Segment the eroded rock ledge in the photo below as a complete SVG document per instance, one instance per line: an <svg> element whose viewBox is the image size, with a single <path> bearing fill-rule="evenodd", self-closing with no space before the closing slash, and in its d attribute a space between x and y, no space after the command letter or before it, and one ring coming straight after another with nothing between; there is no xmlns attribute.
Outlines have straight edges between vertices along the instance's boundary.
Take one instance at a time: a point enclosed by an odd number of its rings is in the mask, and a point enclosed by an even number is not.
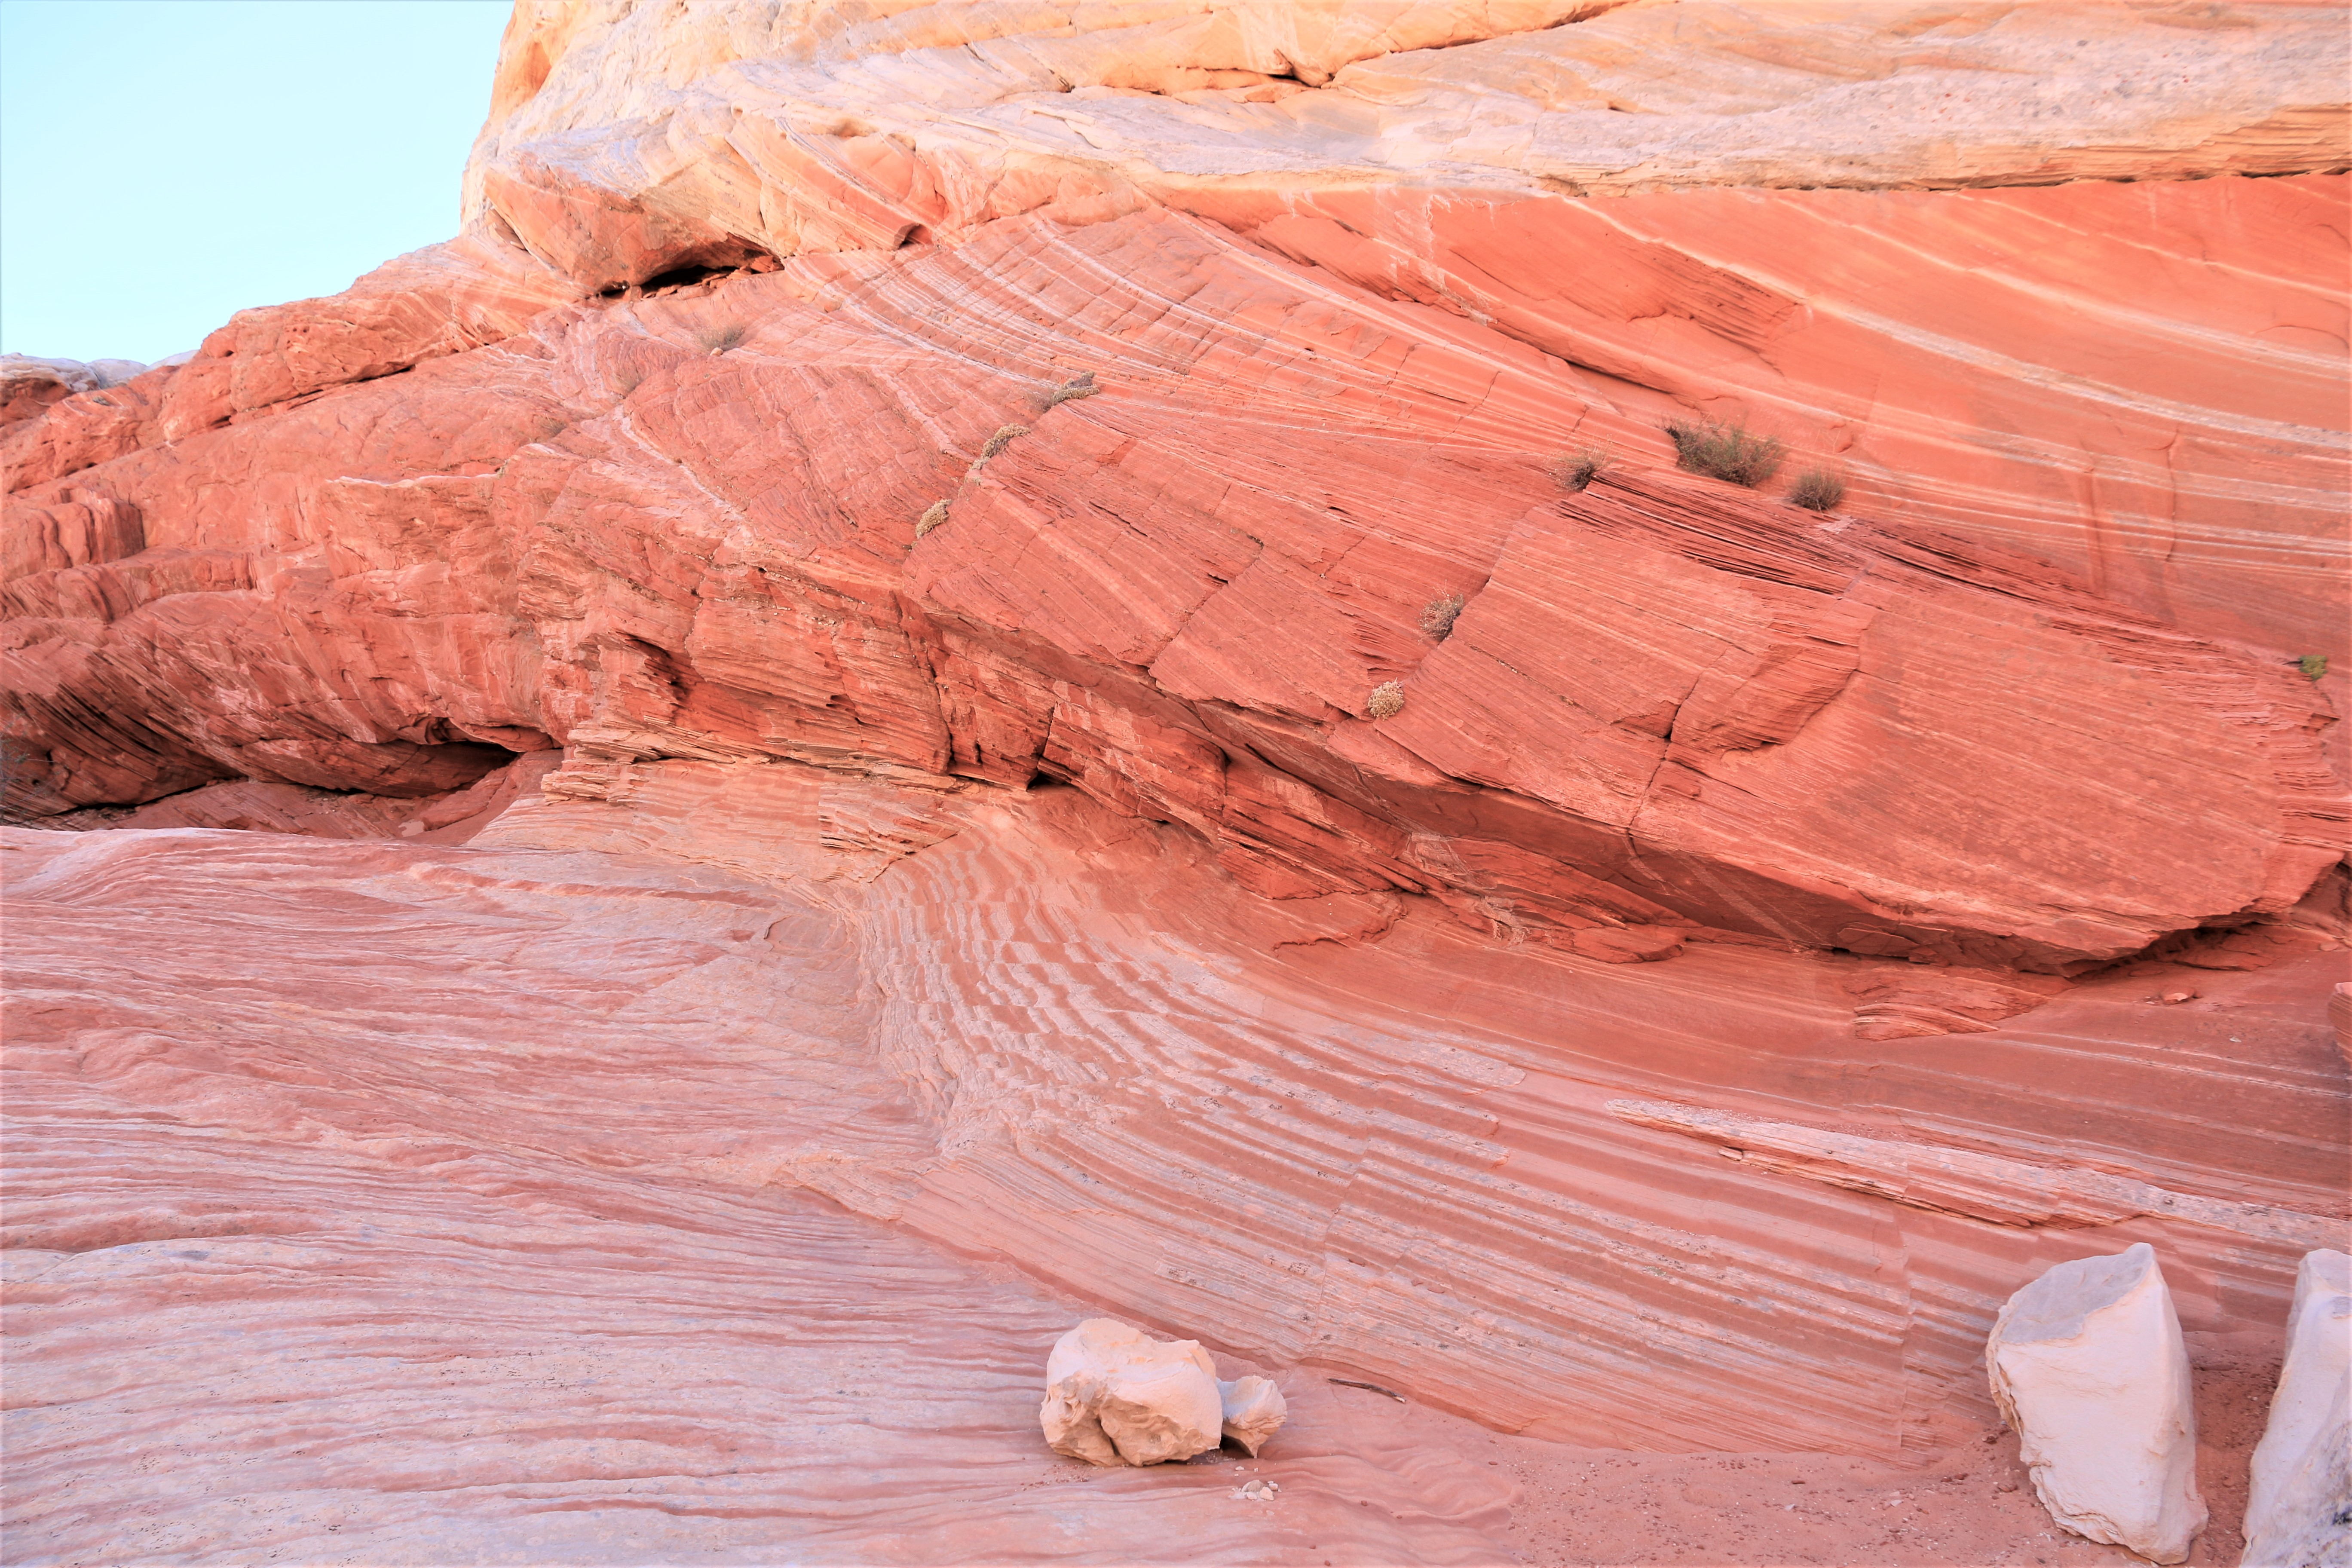
<svg viewBox="0 0 2352 1568"><path fill-rule="evenodd" d="M911 779L1067 780L1119 810L1200 831L1242 884L1267 896L1433 894L1483 928L1609 956L1580 932L1636 928L2055 971L2116 959L2174 933L2284 911L2340 854L2341 796L2318 740L2333 718L2323 692L2284 658L2156 621L2047 563L1861 506L1830 520L1663 465L1659 437L1572 370L1440 311L1380 300L1188 217L1146 212L1076 229L1013 218L956 247L828 257L628 304L565 306L513 336L252 420L132 452L14 497L28 569L10 584L19 815L139 801L228 775L398 795L460 788L513 752L564 743L572 761L551 787L593 795L599 771L656 756L793 759ZM1544 462L1570 438L1622 454L1587 490L1562 494ZM1420 626L1429 603L1456 594L1466 603L1442 642ZM1046 406L1047 394L1084 371L1097 395ZM1370 693L1393 680L1402 710L1370 718ZM941 500L949 521L918 540L917 519Z"/></svg>

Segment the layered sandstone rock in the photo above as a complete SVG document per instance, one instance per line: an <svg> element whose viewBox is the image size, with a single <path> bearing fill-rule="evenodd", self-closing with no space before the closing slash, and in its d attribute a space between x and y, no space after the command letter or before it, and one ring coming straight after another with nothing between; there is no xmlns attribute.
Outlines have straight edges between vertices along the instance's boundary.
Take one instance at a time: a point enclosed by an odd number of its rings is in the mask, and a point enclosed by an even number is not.
<svg viewBox="0 0 2352 1568"><path fill-rule="evenodd" d="M2021 1435L2020 1458L2029 1467L2037 1494L2060 1525L2088 1539L2124 1545L2158 1563L2181 1563L2209 1515L2198 1489L2189 1363L2175 1311L2153 1248L2142 1242L2119 1254L2059 1265L2017 1293L2003 1308L1985 1352L1994 1394L2006 1420Z"/></svg>
<svg viewBox="0 0 2352 1568"><path fill-rule="evenodd" d="M1160 205L1194 215L1379 295L1459 314L1572 366L1620 410L1702 406L1756 417L1849 468L1856 497L2052 559L2160 619L2317 653L2341 649L2345 628L2325 578L2339 563L2341 182L2272 184L2207 176L2339 172L2348 164L2338 19L2323 6L1608 4L1606 0L1360 5L1329 0L1196 0L1163 6L923 5L884 17L825 7L674 14L612 0L541 0L518 8L492 111L468 172L469 211L573 276L606 287L749 258L961 241L1012 216L1080 226ZM2242 244L2263 258L2257 298L2220 255Z"/></svg>
<svg viewBox="0 0 2352 1568"><path fill-rule="evenodd" d="M2078 20L2064 7L1948 16L1693 6L1181 7L1170 16L933 5L866 25L827 8L772 19L588 4L522 7L475 172L477 233L389 265L341 298L245 313L184 365L66 401L11 437L12 809L25 816L142 801L227 776L391 795L443 794L553 738L583 777L635 758L782 756L910 776L1067 780L1123 811L1192 826L1258 892L1432 894L1482 928L1616 962L1667 956L1708 933L1944 963L2063 973L2186 932L2284 912L2342 850L2343 791L2323 753L2334 710L2294 661L2340 638L2330 586L2291 537L2338 516L2330 363L2294 358L2335 307L2327 255L2334 143L2298 126L2327 32L2305 12ZM1767 174L1700 145L1793 147L1791 123L1846 124L1862 82L1907 103L1969 82L1947 195L1876 189L1934 161L1896 138L1878 173ZM1854 506L1832 521L1668 469L1658 419L1687 405L1748 413L1854 472ZM2113 135L2144 174L2222 174L2181 146L2267 147L2246 169L2291 176L2012 191ZM1578 201L1529 147L1641 121L1639 195ZM1976 1028L2034 1003L1991 982L1931 997L1864 996L1857 1024L1887 1035ZM1669 114L1606 85L1671 39L1704 85ZM2273 303L2239 320L2185 256L2260 252ZM884 166L953 207L840 230ZM1598 484L1561 495L1544 462L1570 441L1620 453ZM1152 75L1269 69L1291 61L1278 102ZM1463 150L1394 167L1416 125L1446 126ZM1867 411L1826 392L1870 366ZM1460 604L1442 640L1422 628L1430 605ZM2200 121L2169 71L2193 61ZM1037 153L1034 124L1086 152Z"/></svg>
<svg viewBox="0 0 2352 1568"><path fill-rule="evenodd" d="M11 1500L55 1556L467 1552L1152 1561L1500 1561L1507 1490L1482 1458L1331 1400L1616 1450L1979 1454L1984 1335L2015 1282L2091 1248L2161 1247L2199 1356L2276 1336L2301 1255L2344 1239L2345 1078L2320 1023L2344 947L2341 175L2332 17L2305 7L1154 5L673 7L605 1L520 6L468 184L469 231L326 299L242 314L186 363L60 396L9 428L3 730L10 816L96 834L9 832L15 1139L38 1391ZM1061 1325L1102 1311L1292 1376L1280 1497L1239 1525L1175 1489L1191 1468L1084 1471L1036 1442L1034 1361ZM367 1435L328 1475L251 1409L138 1353L195 1321L258 1328L291 1269L310 1284L285 1366L238 1337L215 1350L349 1431L348 1357L364 1360ZM1747 419L1852 481L1832 515L1675 469L1662 423L1697 413ZM152 1430L187 1455L160 1526L124 1436ZM1775 1506L1774 1559L1908 1560L1876 1537L1824 1547ZM509 1347L494 1382L448 1373L483 1338ZM1572 490L1552 459L1590 447L1610 460Z"/></svg>
<svg viewBox="0 0 2352 1568"><path fill-rule="evenodd" d="M2338 854L2339 791L2318 745L2327 699L2286 660L2147 619L2053 568L1956 535L1864 513L1831 521L1644 459L1564 495L1542 473L1569 407L1632 447L1660 438L1597 403L1573 372L1420 307L1385 304L1174 216L1141 214L1076 230L1011 219L958 248L902 251L853 281L823 257L713 289L546 318L530 334L254 422L135 452L16 496L24 574L8 586L19 813L131 803L229 775L387 795L443 793L554 738L588 771L649 757L786 757L915 777L1065 778L1124 812L1190 825L1258 892L1433 894L1479 927L1608 956L1583 931L1718 932L1868 953L2059 971L2129 953L2173 933L2284 911ZM936 301L1002 292L1020 330L977 342ZM1468 602L1442 644L1418 630L1427 603L1453 592ZM1104 391L1034 413L1083 363ZM743 346L713 355L697 334L748 321ZM988 437L1023 417L1034 427L974 470ZM1412 699L1385 720L1365 707L1385 679ZM1180 298L1225 341L1191 343ZM940 500L950 520L916 541L915 520ZM1372 343L1419 345L1392 365Z"/></svg>
<svg viewBox="0 0 2352 1568"><path fill-rule="evenodd" d="M134 361L103 360L89 363L9 353L0 355L0 428L37 416L73 395L116 386L132 379L150 368Z"/></svg>

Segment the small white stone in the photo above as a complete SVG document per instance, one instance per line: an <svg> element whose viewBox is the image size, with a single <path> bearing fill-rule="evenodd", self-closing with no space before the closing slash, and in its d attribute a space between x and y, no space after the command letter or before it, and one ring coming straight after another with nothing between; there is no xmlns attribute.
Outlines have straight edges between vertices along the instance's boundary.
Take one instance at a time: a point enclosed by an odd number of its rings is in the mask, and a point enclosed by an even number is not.
<svg viewBox="0 0 2352 1568"><path fill-rule="evenodd" d="M1279 1389L1268 1378L1246 1376L1218 1384L1222 1410L1222 1434L1240 1444L1251 1457L1255 1458L1264 1444L1286 1419L1286 1403Z"/></svg>
<svg viewBox="0 0 2352 1568"><path fill-rule="evenodd" d="M2181 1563L2208 1516L2195 1479L2195 1442L2189 1361L2174 1310L2152 1247L2138 1243L2120 1254L2059 1264L2011 1297L2000 1314L1987 1348L1993 1397L2021 1438L2020 1453L2042 1504L2060 1525L2092 1541L2123 1545L2159 1563Z"/></svg>
<svg viewBox="0 0 2352 1568"><path fill-rule="evenodd" d="M2335 1568L2352 1563L2352 1255L2325 1248L2308 1253L2301 1262L2289 1317L2286 1352L2264 1434L2253 1455L2242 1568L2300 1568L2307 1563Z"/></svg>

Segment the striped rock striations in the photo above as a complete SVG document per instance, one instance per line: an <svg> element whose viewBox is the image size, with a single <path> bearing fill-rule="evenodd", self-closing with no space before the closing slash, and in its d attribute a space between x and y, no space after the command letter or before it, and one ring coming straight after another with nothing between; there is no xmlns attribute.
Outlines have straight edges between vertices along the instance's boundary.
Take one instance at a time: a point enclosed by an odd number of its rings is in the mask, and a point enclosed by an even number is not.
<svg viewBox="0 0 2352 1568"><path fill-rule="evenodd" d="M136 1335L176 1311L113 1254L226 1235L220 1302L299 1266L353 1303L303 1353L354 1355L371 1290L440 1302L471 1247L549 1246L479 1288L485 1324L569 1278L617 1296L639 1257L705 1303L627 1320L685 1353L697 1310L748 1352L745 1227L799 1226L811 1312L888 1278L932 1312L1000 1314L1001 1337L909 1336L885 1377L852 1329L761 1365L811 1388L962 1389L976 1429L1036 1447L1034 1371L1055 1331L1104 1312L1268 1370L1318 1367L1514 1432L1611 1447L1924 1454L1992 1422L1980 1350L2000 1303L2048 1266L2147 1242L2161 1253L2192 1360L2276 1342L2300 1257L2343 1241L2345 1065L2323 1022L2345 942L2344 140L2339 18L2325 7L1258 3L687 6L522 0L465 187L467 231L323 299L241 313L188 360L127 375L27 370L6 405L5 799L11 827L22 1063L11 1110L41 1121L29 1291L55 1394L28 1503L58 1554L108 1551L114 1515L44 1510L117 1461L74 1314L100 1300ZM1288 1381L1297 1455L1334 1489L1286 1551L1492 1561L1503 1504L1489 1477L1430 1468L1376 1527L1348 1478L1381 1464ZM514 1447L465 1517L499 1537L540 1503L530 1401L374 1367L385 1424L497 1417ZM1791 454L1758 490L1675 468L1666 421L1740 420ZM565 1456L601 1509L622 1477L732 1474L723 1445ZM907 1403L892 1486L923 1488L948 1440ZM246 1515L213 1509L142 1552L247 1540ZM1159 1548L1186 1527L1139 1500L1102 1539ZM740 1517L789 1516L824 1482L776 1470ZM1785 479L1821 465L1849 482L1832 513L1790 505ZM151 1135L157 1145L91 1198L76 1163ZM966 1554L1064 1552L1012 1516ZM646 1552L776 1547L663 1524ZM424 1466L389 1436L352 1474ZM637 1367L632 1409L688 1407ZM1201 1562L1279 1545L1213 1535Z"/></svg>

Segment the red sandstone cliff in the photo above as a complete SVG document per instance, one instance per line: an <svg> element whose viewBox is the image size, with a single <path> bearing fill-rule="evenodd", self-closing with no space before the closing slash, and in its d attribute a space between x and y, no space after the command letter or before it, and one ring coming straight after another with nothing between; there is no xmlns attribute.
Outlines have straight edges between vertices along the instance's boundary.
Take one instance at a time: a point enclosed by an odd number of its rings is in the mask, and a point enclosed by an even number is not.
<svg viewBox="0 0 2352 1568"><path fill-rule="evenodd" d="M119 1196L45 1188L23 1246L58 1258L187 1236L314 1237L311 1266L352 1286L352 1216L403 1210L413 1174L548 1211L555 1288L599 1290L581 1215L633 1213L628 1247L697 1285L797 1186L832 1197L809 1258L853 1255L874 1223L956 1312L1052 1315L1039 1289L1213 1339L1272 1368L1344 1368L1495 1427L1612 1447L1930 1454L1989 1417L1976 1357L1990 1309L2037 1260L2155 1240L2217 1365L2264 1331L2302 1249L2341 1235L2345 1078L2319 1014L2345 941L2342 20L2324 8L1513 4L710 7L518 5L455 242L393 261L341 296L242 313L186 363L55 398L5 426L7 810L47 826L260 829L355 841L11 832L29 1064L16 1104L143 1150ZM1503 1505L1460 1474L1424 1477L1423 1529L1367 1525L1340 1444L1309 1532L1385 1560L1479 1560ZM1666 421L1741 419L1850 480L1833 514L1675 468ZM512 1247L494 1203L415 1245ZM1020 1287L961 1277L908 1237L1018 1267ZM906 1560L1018 1551L950 1523ZM102 1443L64 1436L59 1474L106 1470ZM392 1412L434 1406L396 1374L366 1394ZM1610 459L1581 490L1550 470L1585 448ZM66 1302L72 1261L37 1272L36 1302Z"/></svg>

